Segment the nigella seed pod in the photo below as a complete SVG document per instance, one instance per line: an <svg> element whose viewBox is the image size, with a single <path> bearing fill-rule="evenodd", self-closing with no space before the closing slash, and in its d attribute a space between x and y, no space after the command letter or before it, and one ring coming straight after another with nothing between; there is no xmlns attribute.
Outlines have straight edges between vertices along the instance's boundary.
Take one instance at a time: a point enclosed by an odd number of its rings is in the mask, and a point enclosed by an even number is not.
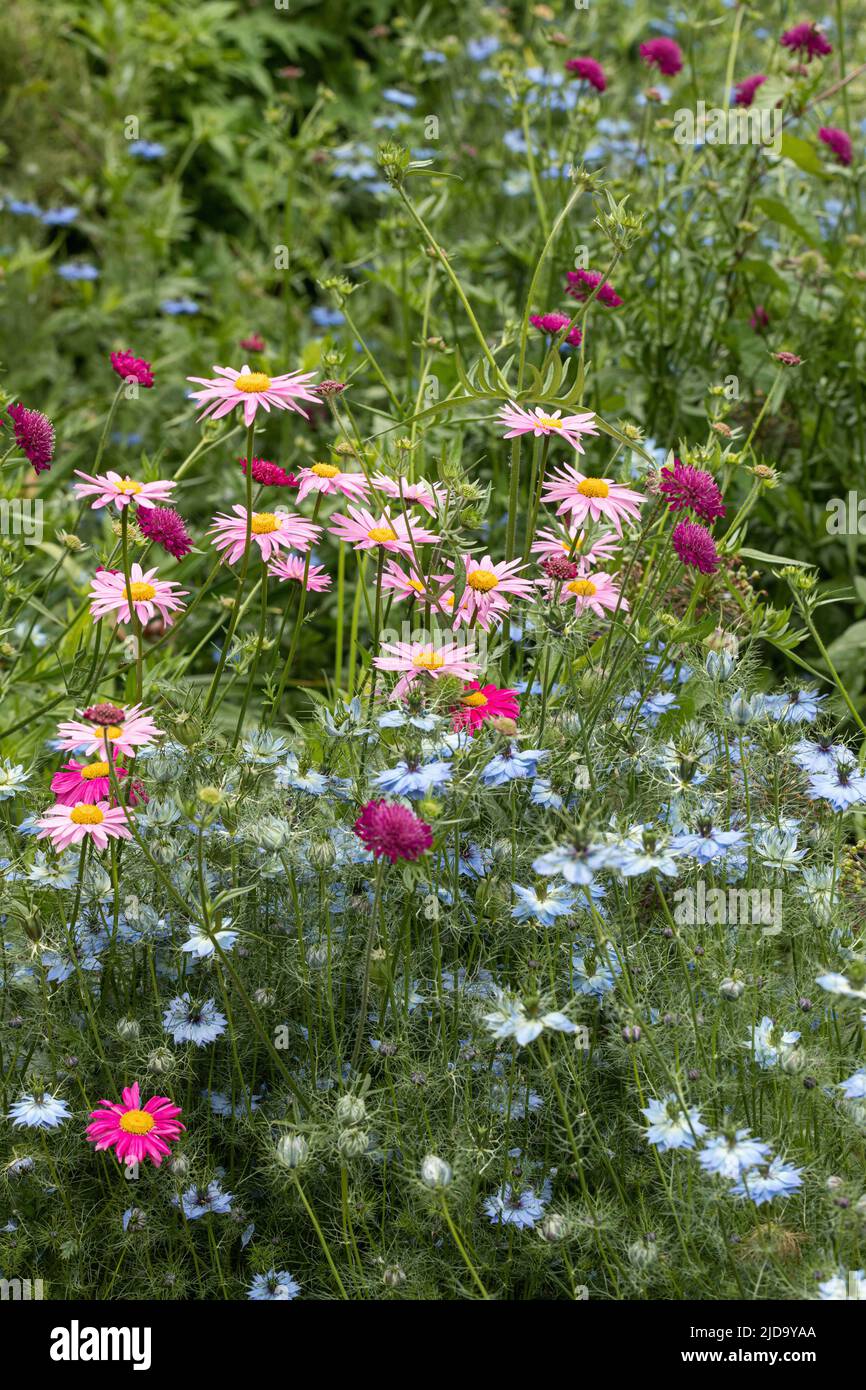
<svg viewBox="0 0 866 1390"><path fill-rule="evenodd" d="M406 1283L407 1277L404 1270L399 1266L390 1266L383 1272L383 1283L388 1287L396 1288L400 1287Z"/></svg>
<svg viewBox="0 0 866 1390"><path fill-rule="evenodd" d="M719 988L719 991L722 997L728 1000L735 1001L741 997L745 990L745 982L740 979L729 977L722 981Z"/></svg>
<svg viewBox="0 0 866 1390"><path fill-rule="evenodd" d="M453 1173L449 1164L437 1156L429 1153L422 1161L420 1173L422 1182L429 1188L434 1190L446 1188L452 1183Z"/></svg>
<svg viewBox="0 0 866 1390"><path fill-rule="evenodd" d="M658 1258L657 1244L648 1236L643 1240L636 1241L628 1247L628 1255L630 1263L637 1269L643 1269L653 1264Z"/></svg>
<svg viewBox="0 0 866 1390"><path fill-rule="evenodd" d="M285 1168L294 1169L301 1167L307 1160L309 1156L309 1145L304 1136L297 1134L291 1134L281 1137L276 1146L276 1158Z"/></svg>
<svg viewBox="0 0 866 1390"><path fill-rule="evenodd" d="M321 837L312 842L307 852L310 865L319 872L323 872L332 867L336 859L336 848L333 841L328 837Z"/></svg>
<svg viewBox="0 0 866 1390"><path fill-rule="evenodd" d="M307 965L314 969L321 969L327 964L328 954L327 947L324 945L311 946L307 951L306 956Z"/></svg>
<svg viewBox="0 0 866 1390"><path fill-rule="evenodd" d="M368 1134L360 1129L352 1128L342 1131L338 1139L338 1148L341 1155L346 1158L355 1158L363 1156L369 1147L370 1140Z"/></svg>
<svg viewBox="0 0 866 1390"><path fill-rule="evenodd" d="M554 1243L562 1239L566 1235L567 1225L565 1218L560 1213L547 1213L538 1228L543 1239L549 1243Z"/></svg>
<svg viewBox="0 0 866 1390"><path fill-rule="evenodd" d="M148 1057L147 1062L148 1069L157 1074L166 1074L171 1070L174 1064L174 1058L172 1053L166 1048L158 1048L151 1052Z"/></svg>
<svg viewBox="0 0 866 1390"><path fill-rule="evenodd" d="M119 1037L124 1040L136 1040L140 1035L141 1030L140 1024L137 1020L125 1018L118 1021L117 1026L117 1032Z"/></svg>
<svg viewBox="0 0 866 1390"><path fill-rule="evenodd" d="M177 1178L182 1180L188 1177L191 1171L191 1161L182 1154L176 1154L171 1157L168 1165L171 1173Z"/></svg>
<svg viewBox="0 0 866 1390"><path fill-rule="evenodd" d="M628 1044L635 1044L639 1042L641 1037L641 1028L637 1025L627 1025L622 1030L622 1036L624 1041Z"/></svg>
<svg viewBox="0 0 866 1390"><path fill-rule="evenodd" d="M364 1102L361 1098L343 1094L339 1099L336 1106L336 1115L338 1120L345 1124L352 1126L360 1125L366 1116L366 1108Z"/></svg>

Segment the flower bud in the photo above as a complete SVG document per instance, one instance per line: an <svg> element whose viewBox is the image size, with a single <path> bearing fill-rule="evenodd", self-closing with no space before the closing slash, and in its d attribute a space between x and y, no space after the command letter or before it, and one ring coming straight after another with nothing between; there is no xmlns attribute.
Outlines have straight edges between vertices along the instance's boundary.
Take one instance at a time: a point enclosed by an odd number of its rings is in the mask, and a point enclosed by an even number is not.
<svg viewBox="0 0 866 1390"><path fill-rule="evenodd" d="M338 1139L338 1148L341 1155L346 1158L357 1158L366 1153L370 1143L369 1136L365 1131L355 1128L343 1130Z"/></svg>
<svg viewBox="0 0 866 1390"><path fill-rule="evenodd" d="M360 1125L366 1116L366 1107L364 1102L361 1098L346 1094L341 1096L337 1102L336 1109L336 1116L342 1123L352 1126Z"/></svg>
<svg viewBox="0 0 866 1390"><path fill-rule="evenodd" d="M307 1160L309 1156L309 1145L306 1139L300 1134L289 1134L281 1137L276 1146L276 1155L278 1162L287 1168L294 1169L302 1166Z"/></svg>
<svg viewBox="0 0 866 1390"><path fill-rule="evenodd" d="M423 1160L421 1166L421 1180L429 1189L443 1189L449 1186L453 1178L452 1170L449 1164L437 1156L429 1153Z"/></svg>

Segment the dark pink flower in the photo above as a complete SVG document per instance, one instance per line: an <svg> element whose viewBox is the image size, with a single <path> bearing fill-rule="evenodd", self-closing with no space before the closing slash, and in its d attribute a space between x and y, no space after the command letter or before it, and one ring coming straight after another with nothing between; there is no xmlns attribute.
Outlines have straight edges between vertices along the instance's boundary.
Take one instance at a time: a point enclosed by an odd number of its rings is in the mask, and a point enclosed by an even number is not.
<svg viewBox="0 0 866 1390"><path fill-rule="evenodd" d="M757 332L762 330L768 327L770 322L769 316L767 311L763 305L757 305L750 319L750 327Z"/></svg>
<svg viewBox="0 0 866 1390"><path fill-rule="evenodd" d="M129 352L111 352L110 357L111 365L118 376L127 381L132 379L144 388L153 388L154 379L150 363L143 359L136 357Z"/></svg>
<svg viewBox="0 0 866 1390"><path fill-rule="evenodd" d="M299 479L278 465L265 459L253 458L252 463L252 473L254 480L264 486L270 486L294 488L299 487ZM246 476L247 468L247 460L244 458L240 460L243 472Z"/></svg>
<svg viewBox="0 0 866 1390"><path fill-rule="evenodd" d="M683 564L697 569L704 574L713 574L718 569L720 562L714 541L709 531L699 524L685 520L678 523L673 532L672 542L677 554Z"/></svg>
<svg viewBox="0 0 866 1390"><path fill-rule="evenodd" d="M15 437L17 446L28 459L37 474L49 469L53 458L55 439L54 429L50 421L41 412L28 409L19 404L9 407L8 414L13 423Z"/></svg>
<svg viewBox="0 0 866 1390"><path fill-rule="evenodd" d="M553 554L545 557L539 562L540 567L549 578L555 581L563 581L575 579L580 571L577 563L568 559L566 555Z"/></svg>
<svg viewBox="0 0 866 1390"><path fill-rule="evenodd" d="M684 464L675 457L673 469L662 467L659 490L668 500L669 510L673 512L688 509L707 523L725 515L726 511L719 488L709 472Z"/></svg>
<svg viewBox="0 0 866 1390"><path fill-rule="evenodd" d="M168 553L178 560L184 557L192 548L192 541L186 529L185 523L180 514L171 508L154 507L139 509L136 514L136 521L141 532L148 540L160 546Z"/></svg>
<svg viewBox="0 0 866 1390"><path fill-rule="evenodd" d="M639 51L644 62L651 66L655 65L664 76L675 76L683 68L683 59L680 47L674 40L666 37L660 37L641 44Z"/></svg>
<svg viewBox="0 0 866 1390"><path fill-rule="evenodd" d="M839 128L821 127L818 132L820 140L830 148L836 156L839 163L845 166L850 166L852 162L852 142L847 132Z"/></svg>
<svg viewBox="0 0 866 1390"><path fill-rule="evenodd" d="M809 61L815 56L826 56L833 52L832 46L813 22L804 22L784 32L779 40L781 44L792 51L806 54Z"/></svg>
<svg viewBox="0 0 866 1390"><path fill-rule="evenodd" d="M779 362L786 367L798 366L802 364L803 359L793 353L786 351L780 351L771 355Z"/></svg>
<svg viewBox="0 0 866 1390"><path fill-rule="evenodd" d="M488 719L498 718L519 719L520 709L515 690L508 688L500 688L492 684L480 685L479 681L472 681L465 687L459 705L453 710L453 726L455 730L464 730L471 734Z"/></svg>
<svg viewBox="0 0 866 1390"><path fill-rule="evenodd" d="M603 93L606 89L606 78L601 64L592 58L584 57L585 58L570 59L565 64L566 70L573 73L582 80L589 82L598 91Z"/></svg>
<svg viewBox="0 0 866 1390"><path fill-rule="evenodd" d="M384 855L393 863L400 859L415 860L432 846L433 838L430 826L415 815L412 811L398 803L389 803L383 800L371 800L363 808L353 827L355 833L365 846L377 859Z"/></svg>
<svg viewBox="0 0 866 1390"><path fill-rule="evenodd" d="M265 340L257 333L253 333L244 339L240 340L239 345L243 350L259 353L265 352L266 346Z"/></svg>
<svg viewBox="0 0 866 1390"><path fill-rule="evenodd" d="M602 277L599 272L582 269L567 272L566 278L568 282L566 293L580 302L585 302L596 288L600 286L594 299L609 307L613 308L621 306L623 302L608 281L602 283Z"/></svg>
<svg viewBox="0 0 866 1390"><path fill-rule="evenodd" d="M346 388L346 383L331 379L320 382L317 388L321 394L328 396L334 396L343 392Z"/></svg>
<svg viewBox="0 0 866 1390"><path fill-rule="evenodd" d="M530 315L530 323L535 327L544 332L555 336L565 328L571 321L570 315L553 312L540 315ZM569 333L565 341L572 346L579 347L582 340L582 335L579 327L574 327Z"/></svg>
<svg viewBox="0 0 866 1390"><path fill-rule="evenodd" d="M751 107L757 89L766 82L766 76L762 74L756 74L740 81L734 88L735 100L735 105L745 107Z"/></svg>

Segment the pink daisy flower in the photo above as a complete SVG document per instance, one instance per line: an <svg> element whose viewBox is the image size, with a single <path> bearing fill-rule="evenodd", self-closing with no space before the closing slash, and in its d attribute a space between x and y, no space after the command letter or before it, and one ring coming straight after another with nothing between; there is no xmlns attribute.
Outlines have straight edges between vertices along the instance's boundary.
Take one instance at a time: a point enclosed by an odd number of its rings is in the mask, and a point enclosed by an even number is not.
<svg viewBox="0 0 866 1390"><path fill-rule="evenodd" d="M675 76L683 67L682 51L675 41L666 37L660 37L641 44L639 51L641 57L648 66L656 66L664 76Z"/></svg>
<svg viewBox="0 0 866 1390"><path fill-rule="evenodd" d="M735 106L748 107L752 105L756 91L767 81L765 74L756 74L743 80L734 86Z"/></svg>
<svg viewBox="0 0 866 1390"><path fill-rule="evenodd" d="M248 426L252 424L260 406L268 413L272 407L281 410L293 410L307 418L307 414L297 402L302 401L317 403L318 397L308 385L314 374L297 372L271 377L261 372L253 372L245 363L240 372L232 368L214 366L215 379L192 377L186 379L204 386L204 390L191 393L193 399L204 407L198 420L209 416L216 420L228 415L237 405L243 408L244 423Z"/></svg>
<svg viewBox="0 0 866 1390"><path fill-rule="evenodd" d="M509 427L504 436L507 440L531 432L535 437L558 435L580 453L584 452L580 439L581 435L594 435L598 433L594 414L590 412L561 417L561 410L548 415L539 406L530 412L523 409L512 401L498 412L499 421Z"/></svg>
<svg viewBox="0 0 866 1390"><path fill-rule="evenodd" d="M361 501L365 499L369 491L370 484L362 473L346 472L335 466L327 463L317 463L310 467L301 469L299 475L298 502L302 501L311 492L327 495L341 494L355 501Z"/></svg>
<svg viewBox="0 0 866 1390"><path fill-rule="evenodd" d="M599 302L607 307L613 308L620 307L623 301L609 282L602 282L602 273L579 268L566 274L567 285L566 292L569 296L580 302L586 302L599 285L594 302Z"/></svg>
<svg viewBox="0 0 866 1390"><path fill-rule="evenodd" d="M114 1148L118 1159L127 1165L140 1164L148 1157L158 1168L170 1151L170 1145L186 1127L176 1118L183 1112L167 1097L152 1097L142 1108L138 1082L123 1090L121 1103L114 1103L104 1099L100 1101L101 1108L90 1113L91 1124L87 1126L87 1137L98 1151Z"/></svg>
<svg viewBox="0 0 866 1390"><path fill-rule="evenodd" d="M433 838L430 826L418 817L409 809L398 803L389 803L383 800L371 800L363 808L353 827L354 832L364 845L377 859L385 855L393 864L399 859L415 861L432 846Z"/></svg>
<svg viewBox="0 0 866 1390"><path fill-rule="evenodd" d="M278 555L269 562L268 571L271 576L279 580L303 583L306 561L304 557L290 553L286 555ZM330 588L332 581L322 565L310 564L306 578L306 588L308 592L322 592Z"/></svg>
<svg viewBox="0 0 866 1390"><path fill-rule="evenodd" d="M56 772L50 783L50 789L55 793L58 802L68 805L96 803L111 799L111 786L110 767L108 761L100 761L87 764L71 760ZM127 770L115 763L115 775L118 782L128 775Z"/></svg>
<svg viewBox="0 0 866 1390"><path fill-rule="evenodd" d="M163 736L163 732L157 728L148 711L138 704L125 709L106 703L88 707L82 713L82 719L62 722L58 726L59 746L61 750L83 750L85 754L105 753L109 746L117 753L130 757L134 756L137 749L148 745L155 739Z"/></svg>
<svg viewBox="0 0 866 1390"><path fill-rule="evenodd" d="M441 601L440 586L451 582L451 574L445 574L427 577L417 573L414 568L408 575L398 562L389 558L385 563L382 576L382 587L394 591L399 599L415 598L434 602Z"/></svg>
<svg viewBox="0 0 866 1390"><path fill-rule="evenodd" d="M275 463L264 459L252 458L252 474L255 481L264 486L272 486L297 488L299 481L294 475ZM243 474L246 475L248 466L247 458L240 459Z"/></svg>
<svg viewBox="0 0 866 1390"><path fill-rule="evenodd" d="M56 850L63 851L87 838L91 838L96 849L104 849L111 838L129 839L132 835L127 825L126 811L120 806L113 807L106 800L93 803L81 801L71 805L59 801L35 823L40 827L37 839L50 838Z"/></svg>
<svg viewBox="0 0 866 1390"><path fill-rule="evenodd" d="M381 547L386 551L407 555L412 553L413 544L439 543L440 538L422 527L413 513L402 514L392 519L386 510L379 518L364 508L348 506L348 516L337 514L331 518L330 533L352 544L356 550L369 550Z"/></svg>
<svg viewBox="0 0 866 1390"><path fill-rule="evenodd" d="M832 53L832 46L814 22L804 22L786 31L781 35L780 44L794 52L805 54L809 62L814 56L826 56Z"/></svg>
<svg viewBox="0 0 866 1390"><path fill-rule="evenodd" d="M519 718L520 708L514 689L500 688L492 684L481 685L476 681L472 681L465 688L458 705L453 712L453 726L455 730L465 730L471 734L488 719L496 717L514 719Z"/></svg>
<svg viewBox="0 0 866 1390"><path fill-rule="evenodd" d="M620 591L611 576L602 571L577 577L561 585L559 596L560 603L574 602L576 614L579 614L588 609L599 617L604 617L605 610L614 612L617 607L627 611L629 607L628 601L620 597ZM555 587L551 585L548 596L552 598Z"/></svg>
<svg viewBox="0 0 866 1390"><path fill-rule="evenodd" d="M75 475L86 481L74 484L74 491L79 498L93 496L95 500L91 504L91 509L98 509L114 503L120 513L132 502L143 508L153 507L157 502L169 500L171 492L175 486L174 481L158 481L147 483L140 483L128 477L122 478L117 472L109 471L103 476L90 475L75 469Z"/></svg>
<svg viewBox="0 0 866 1390"><path fill-rule="evenodd" d="M372 479L374 488L395 500L401 501L406 505L421 505L430 515L434 515L447 498L447 490L441 483L422 480L411 483L404 479L393 479L381 474L375 474Z"/></svg>
<svg viewBox="0 0 866 1390"><path fill-rule="evenodd" d="M709 531L699 524L684 520L678 523L673 532L672 541L675 551L683 564L697 569L701 574L714 574L719 567L720 563L714 540Z"/></svg>
<svg viewBox="0 0 866 1390"><path fill-rule="evenodd" d="M531 315L529 321L536 328L552 336L559 334L571 321L570 315L553 312L540 315ZM570 345L576 347L580 346L582 339L581 329L574 327L566 337L565 342Z"/></svg>
<svg viewBox="0 0 866 1390"><path fill-rule="evenodd" d="M158 579L156 567L145 572L136 561L130 567L128 595L125 575L120 571L98 570L90 584L91 614L95 622L110 613L117 613L117 623L127 624L131 621L129 594L132 600L132 606L140 623L145 626L158 612L167 627L174 622L171 614L184 608L180 600L188 592L179 589L175 582Z"/></svg>
<svg viewBox="0 0 866 1390"><path fill-rule="evenodd" d="M492 618L508 612L511 606L506 595L527 599L532 596L533 586L532 581L518 577L519 571L526 567L518 560L506 561L495 564L489 555L485 555L480 562L467 555L463 559L466 575L466 583L455 613L453 625L456 631L462 624L470 625L476 621L485 630L489 629Z"/></svg>
<svg viewBox="0 0 866 1390"><path fill-rule="evenodd" d="M606 91L606 78L601 64L592 58L586 57L567 60L564 68L580 79L589 83L600 93Z"/></svg>
<svg viewBox="0 0 866 1390"><path fill-rule="evenodd" d="M184 521L178 512L171 508L150 507L139 510L136 519L141 534L152 543L158 545L176 559L181 559L192 550L193 546Z"/></svg>
<svg viewBox="0 0 866 1390"><path fill-rule="evenodd" d="M253 512L251 523L251 542L258 546L263 561L267 562L282 549L294 549L306 552L319 536L321 527L293 513L277 511L273 512ZM232 565L243 555L246 548L248 510L237 503L232 509L235 515L217 514L208 534L213 535L215 548L226 553L222 557Z"/></svg>
<svg viewBox="0 0 866 1390"><path fill-rule="evenodd" d="M150 362L135 356L129 352L111 352L110 360L115 373L125 381L133 380L145 388L153 388L154 380Z"/></svg>
<svg viewBox="0 0 866 1390"><path fill-rule="evenodd" d="M426 676L434 680L449 676L455 676L468 682L477 676L478 667L473 646L454 643L436 644L419 642L412 643L399 642L391 644L382 644L383 655L374 658L374 665L381 670L402 673L393 691L393 698L402 698L414 682Z"/></svg>
<svg viewBox="0 0 866 1390"><path fill-rule="evenodd" d="M668 507L671 512L687 509L706 522L711 522L718 517L723 517L726 513L719 488L711 474L705 471L682 463L679 459L674 458L674 468L662 467L659 490L668 500Z"/></svg>
<svg viewBox="0 0 866 1390"><path fill-rule="evenodd" d="M587 477L572 465L564 465L545 481L543 498L544 502L558 502L557 515L570 513L572 524L580 525L587 520L610 522L619 537L622 530L622 519L639 520L639 509L645 499L641 494L613 480Z"/></svg>
<svg viewBox="0 0 866 1390"><path fill-rule="evenodd" d="M37 474L49 470L53 457L55 441L55 435L53 426L46 416L39 411L28 409L20 404L8 407L8 414L13 423L16 444L31 464Z"/></svg>
<svg viewBox="0 0 866 1390"><path fill-rule="evenodd" d="M852 164L853 152L851 139L847 132L839 128L821 127L818 132L819 138L835 155L839 163L846 167Z"/></svg>
<svg viewBox="0 0 866 1390"><path fill-rule="evenodd" d="M531 547L532 553L539 555L539 563L554 558L572 559L578 567L593 567L597 561L609 559L618 549L617 539L612 532L603 533L590 543L588 532L579 527L566 528L562 533L541 526L536 533L536 538Z"/></svg>

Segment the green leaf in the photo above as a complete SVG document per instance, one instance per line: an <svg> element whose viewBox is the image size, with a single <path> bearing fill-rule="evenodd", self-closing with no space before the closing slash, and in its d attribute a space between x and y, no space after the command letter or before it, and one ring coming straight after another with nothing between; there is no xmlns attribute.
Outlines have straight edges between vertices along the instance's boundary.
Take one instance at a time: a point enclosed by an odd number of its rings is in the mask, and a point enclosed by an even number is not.
<svg viewBox="0 0 866 1390"><path fill-rule="evenodd" d="M795 215L787 205L774 199L765 197L756 200L755 206L771 220L789 229L810 247L817 248L821 243L820 231L817 224L811 215L801 210Z"/></svg>
<svg viewBox="0 0 866 1390"><path fill-rule="evenodd" d="M794 135L784 132L782 136L781 147L781 157L790 159L805 172L823 178L827 176L821 160L813 145Z"/></svg>

